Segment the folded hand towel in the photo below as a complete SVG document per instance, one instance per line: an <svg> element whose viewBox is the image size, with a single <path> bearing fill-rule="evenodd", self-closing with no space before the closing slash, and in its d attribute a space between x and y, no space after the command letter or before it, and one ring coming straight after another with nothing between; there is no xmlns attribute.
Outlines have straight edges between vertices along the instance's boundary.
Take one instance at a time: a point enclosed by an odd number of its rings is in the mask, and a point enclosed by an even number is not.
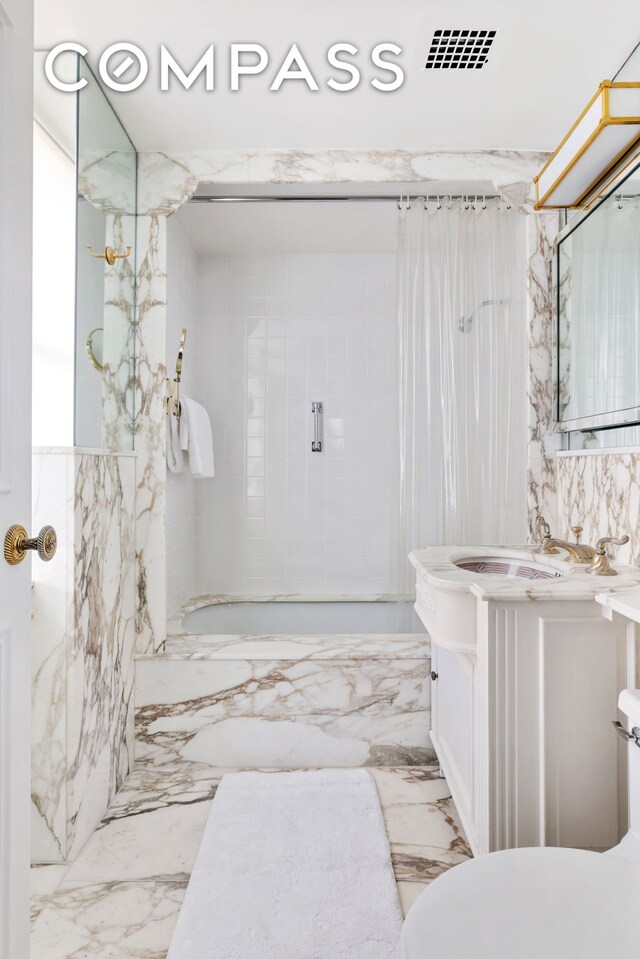
<svg viewBox="0 0 640 959"><path fill-rule="evenodd" d="M184 471L186 465L184 454L180 446L179 427L179 422L177 417L170 411L167 416L167 438L166 442L167 464L170 471L176 473L180 473Z"/></svg>
<svg viewBox="0 0 640 959"><path fill-rule="evenodd" d="M214 457L211 425L208 413L203 406L183 395L181 399L180 438L181 450L188 450L190 470L194 477L205 478L214 476Z"/></svg>

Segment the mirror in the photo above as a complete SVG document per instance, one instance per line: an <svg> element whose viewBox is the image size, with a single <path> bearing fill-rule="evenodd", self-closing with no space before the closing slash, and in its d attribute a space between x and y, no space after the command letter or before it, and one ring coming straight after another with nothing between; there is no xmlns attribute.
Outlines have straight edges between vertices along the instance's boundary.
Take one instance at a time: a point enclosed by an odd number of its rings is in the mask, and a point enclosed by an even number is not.
<svg viewBox="0 0 640 959"><path fill-rule="evenodd" d="M78 95L78 127L77 264L75 446L125 451L133 447L135 254L135 231L137 155L135 149L84 60L79 59L80 75L89 81Z"/></svg>
<svg viewBox="0 0 640 959"><path fill-rule="evenodd" d="M76 94L62 93L50 85L44 75L44 52L36 52L34 80L33 361L32 432L35 447L88 448L94 450L124 451L133 449L135 306L136 151L83 59L74 54L61 58L58 72L71 83L83 75L88 85ZM117 256L105 259L105 248L111 248Z"/></svg>
<svg viewBox="0 0 640 959"><path fill-rule="evenodd" d="M640 167L636 167L602 202L576 223L569 223L558 244L558 410L559 428L564 431L605 428L640 422Z"/></svg>

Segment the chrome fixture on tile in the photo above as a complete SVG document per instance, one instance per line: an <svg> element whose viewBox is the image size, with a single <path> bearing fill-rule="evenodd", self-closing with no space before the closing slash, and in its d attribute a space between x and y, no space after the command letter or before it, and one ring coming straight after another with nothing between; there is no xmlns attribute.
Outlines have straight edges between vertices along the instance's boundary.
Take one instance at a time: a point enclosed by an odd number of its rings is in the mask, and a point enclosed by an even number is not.
<svg viewBox="0 0 640 959"><path fill-rule="evenodd" d="M606 551L606 544L609 543L616 546L621 546L629 543L629 536L625 534L622 538L610 537L604 537L598 540L594 556L591 565L587 571L589 574L609 576L617 575L617 571L610 564Z"/></svg>
<svg viewBox="0 0 640 959"><path fill-rule="evenodd" d="M321 429L321 417L323 410L323 403L315 400L312 404L312 413L314 417L314 434L312 444L311 446L312 452L322 452Z"/></svg>
<svg viewBox="0 0 640 959"><path fill-rule="evenodd" d="M506 306L511 304L511 298L504 298L500 299L488 299L481 302L470 315L461 317L458 323L459 332L466 333L472 332L473 322L481 310L489 306Z"/></svg>

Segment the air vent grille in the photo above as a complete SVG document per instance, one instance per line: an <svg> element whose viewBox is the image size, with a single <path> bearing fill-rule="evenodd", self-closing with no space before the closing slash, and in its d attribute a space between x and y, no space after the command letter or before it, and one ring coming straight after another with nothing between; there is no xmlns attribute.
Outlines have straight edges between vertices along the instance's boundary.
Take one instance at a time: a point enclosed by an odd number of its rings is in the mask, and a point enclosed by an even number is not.
<svg viewBox="0 0 640 959"><path fill-rule="evenodd" d="M488 53L496 35L496 30L466 30L442 29L435 30L425 67L429 69L481 69L488 61Z"/></svg>

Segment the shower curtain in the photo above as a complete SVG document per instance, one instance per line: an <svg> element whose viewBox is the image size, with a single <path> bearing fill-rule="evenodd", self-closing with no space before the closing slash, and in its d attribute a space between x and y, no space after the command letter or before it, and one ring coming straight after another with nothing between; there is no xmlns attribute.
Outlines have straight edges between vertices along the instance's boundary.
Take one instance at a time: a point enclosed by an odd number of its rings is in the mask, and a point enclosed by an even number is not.
<svg viewBox="0 0 640 959"><path fill-rule="evenodd" d="M525 218L499 201L424 202L400 203L397 234L398 351L399 363L399 516L397 550L398 596L412 595L413 576L406 558L409 550L426 545L524 543L526 539L526 378L527 374L525 300L526 259Z"/></svg>

